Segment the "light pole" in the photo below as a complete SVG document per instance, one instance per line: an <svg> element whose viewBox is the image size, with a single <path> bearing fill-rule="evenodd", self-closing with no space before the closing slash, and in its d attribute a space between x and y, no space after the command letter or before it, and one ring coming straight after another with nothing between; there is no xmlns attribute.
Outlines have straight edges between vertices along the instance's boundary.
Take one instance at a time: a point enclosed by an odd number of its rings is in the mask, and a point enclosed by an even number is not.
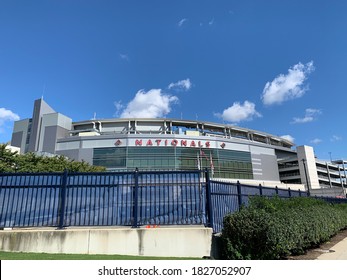
<svg viewBox="0 0 347 280"><path fill-rule="evenodd" d="M306 159L302 159L304 170L306 181L308 196L310 196L310 190L309 186L307 173L306 168Z"/></svg>

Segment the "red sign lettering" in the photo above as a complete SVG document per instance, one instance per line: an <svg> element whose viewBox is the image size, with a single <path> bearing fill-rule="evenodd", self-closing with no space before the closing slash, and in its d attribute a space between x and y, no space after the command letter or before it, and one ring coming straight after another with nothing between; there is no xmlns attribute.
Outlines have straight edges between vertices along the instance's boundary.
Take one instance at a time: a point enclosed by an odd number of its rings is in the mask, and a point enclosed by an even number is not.
<svg viewBox="0 0 347 280"><path fill-rule="evenodd" d="M148 146L152 146L153 144L151 140L150 139L148 140L146 145Z"/></svg>
<svg viewBox="0 0 347 280"><path fill-rule="evenodd" d="M201 148L203 147L210 148L211 146L211 142L209 141L203 142L205 141L200 141L190 140L192 141L182 139L180 140L174 139L170 140L164 139L166 140L158 139L154 139L156 140L150 139L146 140L140 139L135 139L135 146L141 146L143 145L143 141L145 141L146 146L153 146L156 142L156 146L160 146L162 145L166 146L170 145L176 147L176 146L187 147L197 147ZM114 144L116 146L121 145L122 141L121 140L117 140ZM220 144L220 148L225 148L226 144L224 142Z"/></svg>
<svg viewBox="0 0 347 280"><path fill-rule="evenodd" d="M177 146L178 142L175 138L173 141L172 139L171 145L176 146Z"/></svg>
<svg viewBox="0 0 347 280"><path fill-rule="evenodd" d="M142 146L142 140L140 140L136 139L135 141L135 145L138 146Z"/></svg>
<svg viewBox="0 0 347 280"><path fill-rule="evenodd" d="M161 140L159 139L154 141L157 143L157 146L160 146Z"/></svg>

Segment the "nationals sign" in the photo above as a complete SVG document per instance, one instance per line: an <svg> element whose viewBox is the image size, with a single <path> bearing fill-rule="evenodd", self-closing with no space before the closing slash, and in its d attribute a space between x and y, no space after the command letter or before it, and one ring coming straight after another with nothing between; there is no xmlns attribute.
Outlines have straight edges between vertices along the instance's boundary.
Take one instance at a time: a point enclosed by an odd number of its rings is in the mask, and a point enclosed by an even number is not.
<svg viewBox="0 0 347 280"><path fill-rule="evenodd" d="M175 146L182 147L191 147L206 148L210 148L211 146L211 142L209 141L184 140L180 140L174 139L170 140L166 139L135 139L135 146L172 146L177 147ZM118 146L122 144L122 141L118 139L113 145ZM225 143L221 143L220 145L221 149L225 147Z"/></svg>

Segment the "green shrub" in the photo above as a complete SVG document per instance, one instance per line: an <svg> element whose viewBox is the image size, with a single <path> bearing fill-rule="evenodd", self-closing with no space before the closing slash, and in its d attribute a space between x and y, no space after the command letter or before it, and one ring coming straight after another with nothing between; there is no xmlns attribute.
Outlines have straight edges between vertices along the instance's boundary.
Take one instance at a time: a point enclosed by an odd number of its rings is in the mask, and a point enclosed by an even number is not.
<svg viewBox="0 0 347 280"><path fill-rule="evenodd" d="M241 208L239 212L227 215L224 219L224 225L221 237L221 253L223 258L228 259L281 259L293 254L301 254L306 250L328 240L340 230L347 227L347 205L335 205L329 204L321 200L310 198L294 198L288 199L257 197L250 199L250 206Z"/></svg>

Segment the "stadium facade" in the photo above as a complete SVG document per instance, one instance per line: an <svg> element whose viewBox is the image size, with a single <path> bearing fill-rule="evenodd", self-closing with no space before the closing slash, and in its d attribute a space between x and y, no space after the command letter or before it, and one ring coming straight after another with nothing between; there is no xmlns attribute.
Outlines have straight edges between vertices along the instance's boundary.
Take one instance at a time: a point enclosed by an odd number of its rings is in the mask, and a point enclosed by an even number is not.
<svg viewBox="0 0 347 280"><path fill-rule="evenodd" d="M314 157L310 152L311 147L304 146L294 149L294 143L269 133L223 124L208 122L162 118L95 119L84 121L74 122L68 117L56 112L42 99L37 99L34 104L33 117L15 122L12 136L11 145L20 148L22 153L31 152L63 155L79 161L83 160L94 165L104 166L109 170L134 170L135 168L153 170L187 170L209 168L214 178L247 180L257 182L282 182L307 185L311 182L311 188L321 188L317 173L312 170ZM332 162L331 165L337 166L337 172L340 176L333 179L343 187L346 177L345 167ZM333 187L329 183L323 187Z"/></svg>

